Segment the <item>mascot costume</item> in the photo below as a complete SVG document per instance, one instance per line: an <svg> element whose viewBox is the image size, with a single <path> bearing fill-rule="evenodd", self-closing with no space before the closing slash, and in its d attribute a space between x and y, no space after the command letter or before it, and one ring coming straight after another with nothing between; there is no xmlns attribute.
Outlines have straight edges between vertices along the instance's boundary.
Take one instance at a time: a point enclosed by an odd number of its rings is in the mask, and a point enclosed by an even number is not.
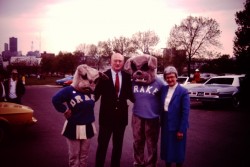
<svg viewBox="0 0 250 167"><path fill-rule="evenodd" d="M132 111L133 111L132 120L132 127L134 140L133 144L134 152L134 166L146 166L155 167L157 162L157 144L159 135L159 131L160 125L159 126L160 106L160 93L161 89L164 84L156 75L157 63L157 59L150 55L145 54L141 55L137 55L128 59L125 64L124 69L132 75L133 90L135 101ZM147 161L144 157L145 142L147 145L148 152Z"/></svg>
<svg viewBox="0 0 250 167"><path fill-rule="evenodd" d="M93 93L98 79L105 78L104 74L99 72L95 69L84 64L78 66L73 77L73 81L71 85L62 89L53 96L52 101L55 108L58 112L64 113L66 120L62 131L62 135L66 137L69 150L69 166L83 166L83 167L87 166L87 159L89 151L90 143L90 138L92 138L96 132L94 124L95 119L94 114L94 107L95 101Z"/></svg>

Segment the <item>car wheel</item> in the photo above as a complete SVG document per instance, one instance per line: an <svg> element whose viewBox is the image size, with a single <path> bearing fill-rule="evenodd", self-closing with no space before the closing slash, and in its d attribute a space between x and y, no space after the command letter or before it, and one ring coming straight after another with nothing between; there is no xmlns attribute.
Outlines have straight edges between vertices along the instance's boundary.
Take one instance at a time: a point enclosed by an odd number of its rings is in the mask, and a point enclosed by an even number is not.
<svg viewBox="0 0 250 167"><path fill-rule="evenodd" d="M3 123L0 122L0 143L2 143L6 140L8 131L7 125Z"/></svg>
<svg viewBox="0 0 250 167"><path fill-rule="evenodd" d="M232 104L235 109L238 109L240 105L240 103L239 96L235 95L233 95L232 100Z"/></svg>

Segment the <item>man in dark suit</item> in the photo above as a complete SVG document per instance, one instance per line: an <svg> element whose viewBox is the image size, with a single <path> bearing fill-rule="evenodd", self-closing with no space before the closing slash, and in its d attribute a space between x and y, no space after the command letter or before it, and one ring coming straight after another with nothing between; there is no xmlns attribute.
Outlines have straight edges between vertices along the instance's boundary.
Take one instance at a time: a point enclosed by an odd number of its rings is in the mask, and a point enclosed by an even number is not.
<svg viewBox="0 0 250 167"><path fill-rule="evenodd" d="M128 123L128 108L127 99L133 102L133 97L131 80L131 76L127 73L122 70L124 63L124 56L118 53L114 53L111 58L111 68L104 73L110 78L107 80L101 80L97 85L95 91L95 95L96 101L101 97L100 109L99 118L99 126L98 145L96 155L96 167L103 167L105 162L108 145L112 135L113 146L112 150L111 163L111 167L120 167L120 162L122 151L123 141L125 129Z"/></svg>
<svg viewBox="0 0 250 167"><path fill-rule="evenodd" d="M21 104L21 99L25 92L25 86L23 84L22 80L18 78L18 71L15 69L13 69L11 73L11 78L10 78L4 82L6 97L7 101L10 102L14 103Z"/></svg>
<svg viewBox="0 0 250 167"><path fill-rule="evenodd" d="M6 101L5 100L5 96L7 95L5 95L4 80L4 75L2 71L0 71L0 102Z"/></svg>

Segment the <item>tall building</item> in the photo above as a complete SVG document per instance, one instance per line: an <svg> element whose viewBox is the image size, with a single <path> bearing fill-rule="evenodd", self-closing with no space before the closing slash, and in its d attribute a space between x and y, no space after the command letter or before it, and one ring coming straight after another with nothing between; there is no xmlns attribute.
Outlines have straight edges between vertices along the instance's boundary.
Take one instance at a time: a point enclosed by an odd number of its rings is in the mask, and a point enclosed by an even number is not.
<svg viewBox="0 0 250 167"><path fill-rule="evenodd" d="M2 55L3 61L9 61L11 57L16 56L22 55L21 54L21 52L18 52L18 39L14 37L10 37L9 40L9 46L6 42L4 45L4 52L3 50Z"/></svg>
<svg viewBox="0 0 250 167"><path fill-rule="evenodd" d="M10 52L17 52L18 48L18 42L17 38L13 37L12 37L10 38L9 39L9 46Z"/></svg>
<svg viewBox="0 0 250 167"><path fill-rule="evenodd" d="M8 51L9 47L8 49L8 43L4 43L4 51Z"/></svg>

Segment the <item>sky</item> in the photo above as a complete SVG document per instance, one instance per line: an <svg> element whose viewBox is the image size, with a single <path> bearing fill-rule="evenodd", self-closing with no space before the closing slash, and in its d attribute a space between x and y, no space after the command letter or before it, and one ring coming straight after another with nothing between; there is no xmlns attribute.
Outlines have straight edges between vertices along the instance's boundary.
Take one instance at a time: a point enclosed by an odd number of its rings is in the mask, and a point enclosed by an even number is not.
<svg viewBox="0 0 250 167"><path fill-rule="evenodd" d="M32 50L57 54L61 51L66 52L74 52L80 44L96 44L100 41L104 41L122 36L126 37L130 37L134 34L140 31L142 32L150 30L155 32L160 38L160 43L155 47L159 49L166 47L166 43L170 32L174 25L180 25L181 21L190 16L200 16L215 19L219 24L221 32L220 40L222 47L216 50L222 54L226 54L233 55L233 40L238 26L235 24L235 13L244 10L244 6L245 0L0 0L0 52L4 51L4 43L9 43L9 38L14 37L18 38L18 51L22 51L23 55Z"/></svg>

